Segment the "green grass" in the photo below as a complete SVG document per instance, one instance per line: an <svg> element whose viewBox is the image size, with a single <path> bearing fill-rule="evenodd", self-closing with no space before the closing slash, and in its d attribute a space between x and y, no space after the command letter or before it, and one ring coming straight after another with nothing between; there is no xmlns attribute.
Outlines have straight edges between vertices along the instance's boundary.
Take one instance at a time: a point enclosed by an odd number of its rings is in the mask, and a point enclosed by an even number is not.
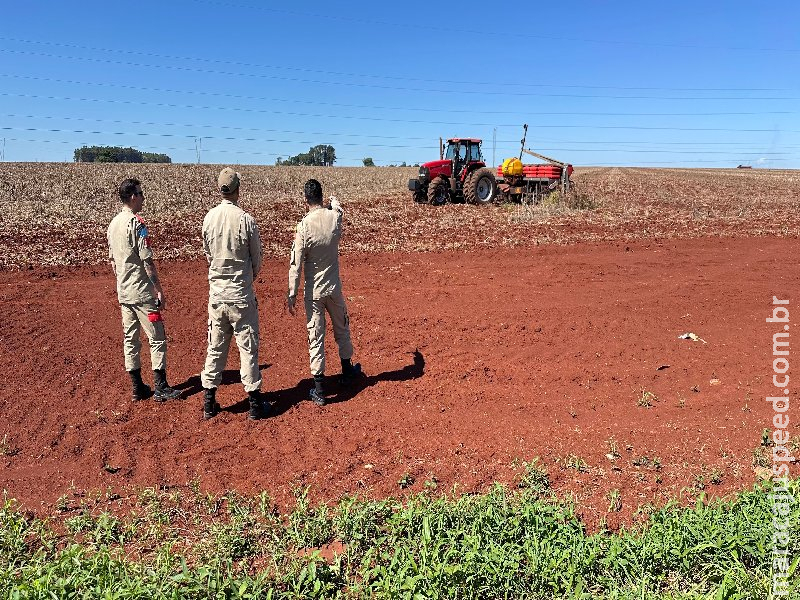
<svg viewBox="0 0 800 600"><path fill-rule="evenodd" d="M192 487L182 493L150 490L141 494L123 516L95 508L103 503L59 507L66 512L45 521L25 513L9 500L0 509L0 598L206 599L373 598L529 598L533 599L574 598L654 599L659 598L767 598L771 583L770 542L773 528L769 481L727 500L680 508L673 504L653 511L647 524L634 530L588 534L571 507L547 493L546 477L535 463L526 464L526 484L513 491L498 485L484 495L438 496L423 493L403 501L392 499L373 501L345 498L334 506L310 504L306 491L298 492L295 509L286 515L279 512L266 494L250 498L230 494L216 499ZM790 519L790 555L800 558L800 507L795 503ZM800 492L800 479L789 483L796 497ZM794 598L800 591L800 582L794 573ZM613 493L609 501L616 509L619 497Z"/></svg>

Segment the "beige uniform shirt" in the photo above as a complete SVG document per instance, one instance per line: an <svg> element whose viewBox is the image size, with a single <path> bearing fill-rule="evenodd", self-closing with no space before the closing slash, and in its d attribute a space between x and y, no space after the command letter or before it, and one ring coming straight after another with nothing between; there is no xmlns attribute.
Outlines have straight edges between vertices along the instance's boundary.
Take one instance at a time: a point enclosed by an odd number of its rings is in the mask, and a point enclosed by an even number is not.
<svg viewBox="0 0 800 600"><path fill-rule="evenodd" d="M138 304L154 300L155 294L153 285L144 267L144 261L152 258L147 229L141 219L129 207L124 206L110 223L107 232L107 237L109 249L109 258L112 263L116 275L118 300L120 304Z"/></svg>
<svg viewBox="0 0 800 600"><path fill-rule="evenodd" d="M223 200L220 204L209 211L204 219L202 231L204 252L209 263L209 302L224 302L228 303L251 302L255 300L253 280L262 267L262 250L258 228L254 218L230 200Z"/></svg>
<svg viewBox="0 0 800 600"><path fill-rule="evenodd" d="M289 276L289 296L297 296L301 274L305 269L305 299L316 300L328 296L341 289L339 266L339 242L341 237L343 210L337 200L332 200L330 209L322 207L311 209L297 226L295 238L291 252Z"/></svg>

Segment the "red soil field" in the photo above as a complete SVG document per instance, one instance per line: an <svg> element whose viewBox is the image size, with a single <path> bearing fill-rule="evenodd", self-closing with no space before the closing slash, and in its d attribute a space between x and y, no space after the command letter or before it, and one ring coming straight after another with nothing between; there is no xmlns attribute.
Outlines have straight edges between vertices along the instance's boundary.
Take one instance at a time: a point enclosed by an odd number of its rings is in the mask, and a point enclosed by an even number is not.
<svg viewBox="0 0 800 600"><path fill-rule="evenodd" d="M488 249L465 252L346 254L341 262L356 351L367 377L351 391L331 386L335 401L322 409L305 400L310 386L304 318L291 318L284 310L287 264L270 260L257 283L261 318L261 356L264 386L278 413L265 421L248 422L246 397L238 380L238 357L233 349L218 397L225 411L208 422L201 419L202 394L198 375L205 357L207 284L204 261L159 263L167 298L168 370L170 382L185 392L182 401L132 403L122 358L120 318L111 270L103 266L46 268L0 273L3 313L0 354L4 368L0 404L0 488L32 510L45 512L61 494L110 488L122 494L150 486L182 487L199 479L201 489L214 492L267 490L279 503L290 503L295 489L309 485L312 499L331 502L346 493L380 497L418 492L436 482L436 492L479 492L498 481L514 485L524 467L519 463L539 456L559 497L572 497L589 527L605 516L612 527L632 520L639 505L694 498L701 488L715 496L753 485L753 454L771 420L772 334L778 330L768 322L773 294L800 302L800 239L710 238ZM329 376L339 371L331 333L326 340ZM608 514L610 490L621 490L622 510ZM416 481L405 490L397 482L407 474ZM149 378L147 343L143 344L143 369ZM677 338L692 331L707 343ZM799 435L796 417L789 432ZM652 406L639 405L644 395Z"/></svg>

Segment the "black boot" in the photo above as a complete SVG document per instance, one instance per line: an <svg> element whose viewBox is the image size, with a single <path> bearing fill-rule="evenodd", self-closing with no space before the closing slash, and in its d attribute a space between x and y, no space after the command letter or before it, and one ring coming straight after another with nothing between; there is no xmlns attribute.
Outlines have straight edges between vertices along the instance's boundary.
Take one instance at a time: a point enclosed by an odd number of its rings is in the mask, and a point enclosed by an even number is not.
<svg viewBox="0 0 800 600"><path fill-rule="evenodd" d="M143 382L141 375L141 369L135 369L128 372L130 376L133 385L132 396L132 400L134 402L147 399L151 397L153 393L151 388Z"/></svg>
<svg viewBox="0 0 800 600"><path fill-rule="evenodd" d="M341 359L342 369L342 374L340 377L340 384L346 387L351 384L362 375L362 372L360 363L352 364L350 359Z"/></svg>
<svg viewBox="0 0 800 600"><path fill-rule="evenodd" d="M169 400L178 398L181 394L180 390L175 389L169 386L167 382L166 373L165 369L158 369L153 371L154 377L154 400L157 402L163 402Z"/></svg>
<svg viewBox="0 0 800 600"><path fill-rule="evenodd" d="M310 399L318 406L325 406L327 402L324 391L324 374L313 375L314 385L310 393Z"/></svg>
<svg viewBox="0 0 800 600"><path fill-rule="evenodd" d="M203 418L207 420L212 418L220 412L221 408L215 399L216 388L204 388L204 397Z"/></svg>
<svg viewBox="0 0 800 600"><path fill-rule="evenodd" d="M271 412L271 406L267 400L263 396L259 390L248 393L249 401L249 411L248 418L252 420L259 420L268 417Z"/></svg>

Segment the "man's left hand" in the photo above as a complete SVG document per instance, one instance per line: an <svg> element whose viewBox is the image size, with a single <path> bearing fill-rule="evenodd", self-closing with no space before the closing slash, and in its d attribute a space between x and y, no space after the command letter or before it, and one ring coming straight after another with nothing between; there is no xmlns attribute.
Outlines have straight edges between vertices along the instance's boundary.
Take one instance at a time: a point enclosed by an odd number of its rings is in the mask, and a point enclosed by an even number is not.
<svg viewBox="0 0 800 600"><path fill-rule="evenodd" d="M296 314L296 297L294 296L288 296L287 299L287 307L290 314L293 318Z"/></svg>

